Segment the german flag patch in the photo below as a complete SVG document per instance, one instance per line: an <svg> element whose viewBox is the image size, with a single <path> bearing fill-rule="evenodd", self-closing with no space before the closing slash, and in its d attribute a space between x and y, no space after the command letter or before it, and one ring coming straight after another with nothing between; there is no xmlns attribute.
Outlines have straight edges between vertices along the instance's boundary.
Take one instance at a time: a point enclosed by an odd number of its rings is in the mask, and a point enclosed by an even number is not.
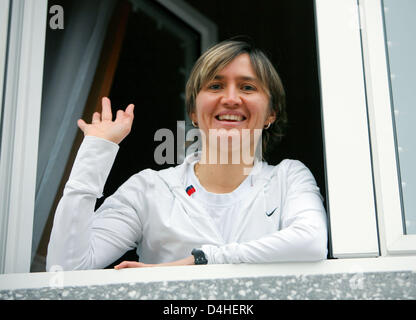
<svg viewBox="0 0 416 320"><path fill-rule="evenodd" d="M187 194L190 196L196 191L194 187L191 185L187 187L186 190Z"/></svg>

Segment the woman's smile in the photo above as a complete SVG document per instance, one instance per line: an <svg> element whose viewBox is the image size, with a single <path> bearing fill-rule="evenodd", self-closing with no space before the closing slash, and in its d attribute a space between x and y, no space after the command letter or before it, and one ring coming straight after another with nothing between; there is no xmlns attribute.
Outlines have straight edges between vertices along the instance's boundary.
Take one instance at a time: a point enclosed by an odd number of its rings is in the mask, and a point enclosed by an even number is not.
<svg viewBox="0 0 416 320"><path fill-rule="evenodd" d="M215 118L221 126L222 125L228 127L236 127L242 125L247 119L247 118L242 112L233 110L225 110L216 115Z"/></svg>

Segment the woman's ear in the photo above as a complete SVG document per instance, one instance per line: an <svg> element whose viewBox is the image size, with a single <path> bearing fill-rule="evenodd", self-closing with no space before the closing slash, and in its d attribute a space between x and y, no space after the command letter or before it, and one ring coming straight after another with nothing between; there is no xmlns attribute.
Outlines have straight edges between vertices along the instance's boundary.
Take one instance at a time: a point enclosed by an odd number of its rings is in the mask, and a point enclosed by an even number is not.
<svg viewBox="0 0 416 320"><path fill-rule="evenodd" d="M190 113L190 119L192 123L193 126L197 128L198 127L197 116L195 111L194 111Z"/></svg>
<svg viewBox="0 0 416 320"><path fill-rule="evenodd" d="M276 111L274 110L273 109L266 119L265 124L265 126L269 126L267 125L274 123L276 120Z"/></svg>

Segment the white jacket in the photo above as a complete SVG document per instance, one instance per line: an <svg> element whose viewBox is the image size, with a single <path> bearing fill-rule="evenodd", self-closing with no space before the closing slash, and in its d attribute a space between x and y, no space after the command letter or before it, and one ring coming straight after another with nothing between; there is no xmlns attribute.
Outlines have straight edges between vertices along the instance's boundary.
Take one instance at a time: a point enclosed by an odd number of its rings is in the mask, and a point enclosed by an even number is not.
<svg viewBox="0 0 416 320"><path fill-rule="evenodd" d="M210 264L233 263L254 263L288 261L309 261L325 259L327 254L327 233L326 216L319 190L311 173L301 162L294 160L285 160L275 167L259 161L250 176L252 192L243 201L241 214L236 218L232 233L232 241L225 243L211 217L185 190L185 175L190 156L181 165L160 171L146 169L132 176L111 196L106 199L98 210L94 212L96 199L102 196L103 188L118 151L118 145L103 139L86 136L79 150L68 181L56 211L47 254L47 271L54 265L59 265L65 270L103 268L121 257L126 251L136 248L141 262L148 263L171 262L189 256L193 248L202 248Z"/></svg>

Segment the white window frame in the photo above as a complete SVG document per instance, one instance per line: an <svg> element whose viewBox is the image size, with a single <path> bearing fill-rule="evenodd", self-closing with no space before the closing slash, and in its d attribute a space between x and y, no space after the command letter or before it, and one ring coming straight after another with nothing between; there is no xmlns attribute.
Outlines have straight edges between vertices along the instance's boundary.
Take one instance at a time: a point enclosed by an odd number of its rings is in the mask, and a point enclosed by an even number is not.
<svg viewBox="0 0 416 320"><path fill-rule="evenodd" d="M332 251L335 258L357 258L324 261L316 264L302 263L282 264L281 272L289 274L294 267L301 274L307 274L312 265L316 266L316 273L334 272L368 264L368 271L379 269L386 265L392 270L407 270L416 268L416 260L410 257L372 259L379 256L378 231L380 226L382 255L415 253L415 236L403 236L400 204L397 200L398 190L393 135L391 129L382 130L374 125L393 123L388 119L390 107L378 92L388 92L387 74L384 83L368 72L368 68L386 70L382 58L372 58L377 49L371 45L381 31L367 29L365 38L361 39L360 18L357 0L315 0L315 9L317 24L322 106L322 116L325 145L325 154ZM47 13L47 0L24 0L13 2L12 19L10 26L9 57L5 82L4 103L0 171L0 214L7 219L7 238L2 244L6 251L0 251L4 259L0 273L30 272L31 246L38 146L38 140ZM217 277L223 269L233 273L238 266L223 265L215 267ZM361 41L367 45L365 59L371 58L371 64L366 60L364 73ZM267 266L250 267L250 274ZM367 114L366 84L368 97L370 129ZM375 4L369 4L363 12L370 12ZM0 0L0 8L4 8L8 0ZM377 197L378 222L376 218L375 193ZM377 269L372 260L378 260ZM365 22L372 18L365 15ZM369 128L372 136L370 144ZM372 161L374 160L374 180ZM381 46L380 38L377 43Z"/></svg>
<svg viewBox="0 0 416 320"><path fill-rule="evenodd" d="M381 243L381 251L383 255L416 254L416 235L404 235L403 210L400 195L400 185L395 142L395 138L391 100L390 80L386 50L386 40L384 28L383 6L381 0L360 0L361 12L363 27L365 62L368 103L371 128L372 146L373 150L379 226Z"/></svg>
<svg viewBox="0 0 416 320"><path fill-rule="evenodd" d="M2 122L4 105L3 92L5 79L6 61L6 54L8 46L8 32L10 0L0 0L0 140L2 137ZM2 196L2 192L0 191L0 274L2 271L2 267L4 264L4 256L5 248L4 250L7 228L7 216L5 210L4 212L2 204L4 199ZM1 162L2 164L1 156L4 152L0 152L0 179L0 183L3 182L1 174ZM1 139L0 141L0 151L1 151Z"/></svg>
<svg viewBox="0 0 416 320"><path fill-rule="evenodd" d="M3 90L4 78L6 63L6 55L8 39L8 30L9 16L9 12L10 0L0 0L0 99L3 97ZM3 110L2 104L2 100L0 100L0 131L1 130L2 108Z"/></svg>
<svg viewBox="0 0 416 320"><path fill-rule="evenodd" d="M0 213L2 220L0 242L0 273L23 272L29 272L31 259L31 249L35 194L41 100L47 12L47 0L27 0L15 1L1 0L0 8L6 8L10 4L11 11L8 35L7 51L2 51L6 56L7 62L4 74L4 91L1 98L3 112L2 119L0 171Z"/></svg>
<svg viewBox="0 0 416 320"><path fill-rule="evenodd" d="M119 270L110 269L90 270L44 272L40 273L14 274L0 275L0 290L32 289L43 288L58 288L82 286L99 286L123 283L127 284L138 283L158 283L168 281L182 281L243 278L251 278L291 276L326 275L354 274L350 281L351 289L354 289L354 284L362 278L364 273L375 272L416 271L416 256L410 257L400 257L341 259L334 259L315 262L291 262L256 264L229 264L164 267L140 268L130 268ZM367 284L363 281L364 290L368 289ZM363 289L356 288L362 292Z"/></svg>
<svg viewBox="0 0 416 320"><path fill-rule="evenodd" d="M340 1L326 0L315 0L315 10L320 77L322 113L327 184L327 199L333 258L376 257L379 253L376 213L367 111L360 29L360 24L357 0L344 0Z"/></svg>

